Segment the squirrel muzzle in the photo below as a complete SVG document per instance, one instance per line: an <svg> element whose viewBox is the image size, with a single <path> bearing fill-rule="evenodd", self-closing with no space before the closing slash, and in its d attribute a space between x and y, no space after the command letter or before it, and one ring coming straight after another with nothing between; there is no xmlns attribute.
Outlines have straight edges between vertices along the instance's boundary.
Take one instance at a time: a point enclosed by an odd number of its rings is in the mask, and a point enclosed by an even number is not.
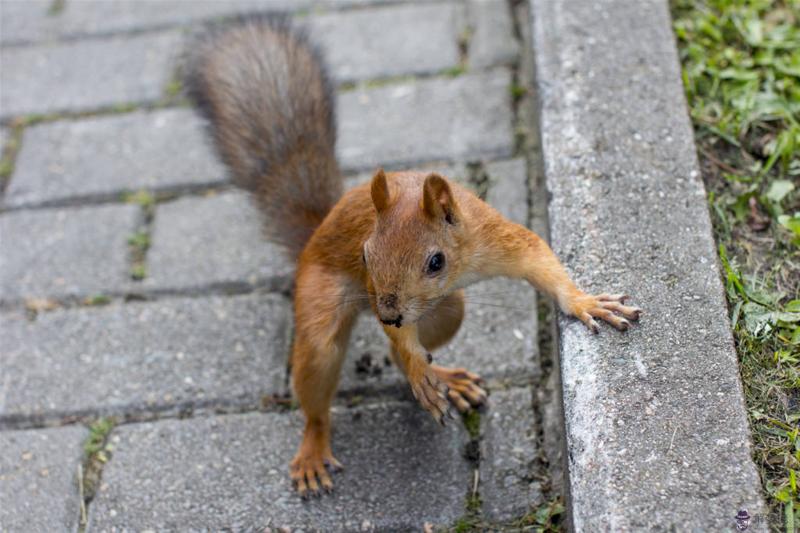
<svg viewBox="0 0 800 533"><path fill-rule="evenodd" d="M377 313L381 322L386 325L393 325L398 328L402 327L403 316L399 309L397 296L393 294L379 296L377 299Z"/></svg>

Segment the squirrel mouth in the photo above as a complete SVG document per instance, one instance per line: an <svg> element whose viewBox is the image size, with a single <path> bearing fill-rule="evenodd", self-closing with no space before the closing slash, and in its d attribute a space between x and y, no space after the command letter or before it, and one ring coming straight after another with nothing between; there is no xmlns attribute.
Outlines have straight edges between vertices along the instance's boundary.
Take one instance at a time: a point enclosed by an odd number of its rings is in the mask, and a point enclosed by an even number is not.
<svg viewBox="0 0 800 533"><path fill-rule="evenodd" d="M388 320L381 318L380 319L381 322L386 325L393 325L399 329L402 325L402 321L403 317L404 316L400 315L394 320Z"/></svg>

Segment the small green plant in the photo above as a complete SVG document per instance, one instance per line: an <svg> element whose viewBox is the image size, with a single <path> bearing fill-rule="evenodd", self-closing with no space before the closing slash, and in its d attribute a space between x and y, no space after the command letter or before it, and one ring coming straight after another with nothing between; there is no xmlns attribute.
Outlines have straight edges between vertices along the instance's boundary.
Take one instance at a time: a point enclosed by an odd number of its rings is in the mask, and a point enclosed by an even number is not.
<svg viewBox="0 0 800 533"><path fill-rule="evenodd" d="M98 419L89 426L89 435L84 444L84 453L89 457L102 452L108 436L117 423L113 417Z"/></svg>
<svg viewBox="0 0 800 533"><path fill-rule="evenodd" d="M97 295L89 296L83 300L83 304L87 306L99 306L108 305L112 300L106 295L99 294Z"/></svg>
<svg viewBox="0 0 800 533"><path fill-rule="evenodd" d="M520 99L527 94L527 90L524 86L516 84L512 84L510 87L510 92L512 97L515 101Z"/></svg>
<svg viewBox="0 0 800 533"><path fill-rule="evenodd" d="M140 281L146 278L147 274L146 266L142 263L135 263L131 268L130 275L133 280Z"/></svg>
<svg viewBox="0 0 800 533"><path fill-rule="evenodd" d="M396 76L382 78L372 79L365 82L363 86L369 89L374 89L384 87L390 85L402 83L412 83L415 79L413 76L402 75Z"/></svg>
<svg viewBox="0 0 800 533"><path fill-rule="evenodd" d="M14 171L16 157L19 150L24 127L20 125L14 125L10 131L5 141L5 145L2 147L3 151L0 155L0 191L2 191L6 182L10 179Z"/></svg>
<svg viewBox="0 0 800 533"><path fill-rule="evenodd" d="M4 158L0 160L0 180L5 180L9 178L12 174L14 169L14 164L9 160Z"/></svg>
<svg viewBox="0 0 800 533"><path fill-rule="evenodd" d="M145 250L149 247L150 243L150 237L146 232L140 231L135 233L128 238L128 244L140 250Z"/></svg>
<svg viewBox="0 0 800 533"><path fill-rule="evenodd" d="M135 280L143 280L146 276L146 265L145 263L146 253L150 245L150 237L148 233L140 230L130 236L127 241L129 247L132 266L130 272L131 278Z"/></svg>
<svg viewBox="0 0 800 533"><path fill-rule="evenodd" d="M55 17L62 13L65 6L65 0L53 0L49 7L47 11L47 15L51 17Z"/></svg>
<svg viewBox="0 0 800 533"><path fill-rule="evenodd" d="M563 530L563 525L562 523L565 511L562 501L560 497L557 497L546 503L545 503L518 520L514 522L513 526L520 529L536 531L538 533L556 533Z"/></svg>
<svg viewBox="0 0 800 533"><path fill-rule="evenodd" d="M456 533L466 533L478 530L479 525L479 521L469 516L465 516L460 518L453 524L452 531Z"/></svg>
<svg viewBox="0 0 800 533"><path fill-rule="evenodd" d="M466 73L467 69L465 65L458 65L444 69L441 73L442 75L453 78L460 76Z"/></svg>
<svg viewBox="0 0 800 533"><path fill-rule="evenodd" d="M112 105L110 111L115 114L120 114L132 112L138 108L137 104L133 103L120 103Z"/></svg>
<svg viewBox="0 0 800 533"><path fill-rule="evenodd" d="M181 95L182 89L182 84L179 77L175 76L169 81L165 87L164 92L168 98L176 98Z"/></svg>
<svg viewBox="0 0 800 533"><path fill-rule="evenodd" d="M152 207L155 203L156 199L151 193L145 190L140 190L133 192L123 194L122 198L123 202L139 205L146 208Z"/></svg>
<svg viewBox="0 0 800 533"><path fill-rule="evenodd" d="M78 482L81 499L80 530L84 530L88 519L87 512L88 503L92 501L99 486L103 468L110 458L112 448L108 441L109 436L116 424L116 420L110 417L98 419L89 425L89 435L84 443L84 460L78 471Z"/></svg>
<svg viewBox="0 0 800 533"><path fill-rule="evenodd" d="M462 414L462 420L465 428L471 439L478 439L480 435L481 414L476 410L472 409Z"/></svg>

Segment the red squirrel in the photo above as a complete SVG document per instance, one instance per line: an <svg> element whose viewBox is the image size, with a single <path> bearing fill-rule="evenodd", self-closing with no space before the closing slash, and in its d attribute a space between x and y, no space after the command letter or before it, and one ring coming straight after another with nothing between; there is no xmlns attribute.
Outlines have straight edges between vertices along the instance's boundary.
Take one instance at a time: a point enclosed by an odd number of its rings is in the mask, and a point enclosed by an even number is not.
<svg viewBox="0 0 800 533"><path fill-rule="evenodd" d="M334 90L319 53L305 35L282 17L257 16L209 26L194 39L185 56L185 84L191 101L208 122L210 135L235 184L249 191L264 217L267 237L284 246L296 265L294 300L295 333L291 356L293 388L306 419L300 447L290 465L290 475L302 497L333 489L330 472L342 467L330 450L330 410L353 324L359 313L371 308L390 341L392 358L407 379L416 400L442 424L452 404L461 412L480 405L487 399L478 376L462 368L446 368L429 363L429 353L449 341L458 331L464 312L464 287L481 280L499 276L524 279L556 300L562 311L579 319L597 333L596 317L623 331L639 318L641 309L625 305L625 295L588 295L577 288L549 247L540 237L521 225L509 221L467 189L434 172L375 172L371 182L343 193L342 176L335 157L336 128Z"/></svg>

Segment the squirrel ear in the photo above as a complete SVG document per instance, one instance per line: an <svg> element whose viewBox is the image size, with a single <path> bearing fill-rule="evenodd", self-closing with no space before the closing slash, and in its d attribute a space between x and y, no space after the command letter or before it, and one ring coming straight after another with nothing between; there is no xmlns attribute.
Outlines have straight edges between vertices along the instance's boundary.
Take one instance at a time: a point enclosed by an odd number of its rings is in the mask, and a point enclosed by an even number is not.
<svg viewBox="0 0 800 533"><path fill-rule="evenodd" d="M458 211L455 200L449 185L445 179L439 174L433 173L426 177L423 188L423 210L430 218L443 218L448 224L456 224L458 217Z"/></svg>
<svg viewBox="0 0 800 533"><path fill-rule="evenodd" d="M379 168L373 177L371 183L371 196L377 212L381 212L390 206L390 195L385 173L383 169Z"/></svg>

